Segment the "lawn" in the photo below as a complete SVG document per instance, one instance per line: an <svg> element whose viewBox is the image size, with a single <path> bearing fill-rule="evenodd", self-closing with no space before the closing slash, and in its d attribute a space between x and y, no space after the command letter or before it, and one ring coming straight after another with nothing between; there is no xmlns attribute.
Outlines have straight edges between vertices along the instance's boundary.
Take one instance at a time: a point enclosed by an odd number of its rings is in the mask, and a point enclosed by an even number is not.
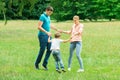
<svg viewBox="0 0 120 80"><path fill-rule="evenodd" d="M41 63L40 66L41 70L36 70L34 67L34 63L38 54L39 46L38 40L37 37L38 30L37 29L38 21L28 20L23 21L19 20L15 20L17 21L8 21L7 25L5 26L3 21L0 21L0 80L120 80L120 23L119 21L111 22L81 22L84 24L83 41L83 47L81 55L82 56L85 70L86 71L82 73L78 73L76 72L78 69L79 65L76 56L76 54L74 54L72 64L72 68L71 72L62 73L60 74L55 71L55 68L53 56L50 57L48 66L49 70L48 71L44 71L41 66ZM69 51L69 41L68 43L64 43L61 45L61 49L63 61L65 66L66 71L67 70ZM60 29L67 30L71 29L72 21L68 21L64 22L58 22L60 23L53 22L53 23L56 27ZM64 39L68 39L70 35L64 34L62 34L61 38ZM55 32L54 30L53 30L51 30L52 34L52 37Z"/></svg>

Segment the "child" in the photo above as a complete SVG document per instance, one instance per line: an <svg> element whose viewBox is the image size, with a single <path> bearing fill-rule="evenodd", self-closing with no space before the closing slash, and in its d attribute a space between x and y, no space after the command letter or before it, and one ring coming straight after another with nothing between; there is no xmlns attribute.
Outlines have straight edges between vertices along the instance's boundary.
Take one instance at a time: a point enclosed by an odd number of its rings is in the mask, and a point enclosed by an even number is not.
<svg viewBox="0 0 120 80"><path fill-rule="evenodd" d="M61 37L60 33L55 33L54 37L55 36L54 40L53 38L51 41L49 36L48 41L49 42L51 42L51 48L54 59L55 60L56 70L58 73L62 73L61 72L59 68L59 63L60 65L60 66L63 72L67 72L64 70L64 65L61 57L60 48L60 43L62 42L66 42L70 41L70 39L66 40L64 40L60 39L60 35Z"/></svg>

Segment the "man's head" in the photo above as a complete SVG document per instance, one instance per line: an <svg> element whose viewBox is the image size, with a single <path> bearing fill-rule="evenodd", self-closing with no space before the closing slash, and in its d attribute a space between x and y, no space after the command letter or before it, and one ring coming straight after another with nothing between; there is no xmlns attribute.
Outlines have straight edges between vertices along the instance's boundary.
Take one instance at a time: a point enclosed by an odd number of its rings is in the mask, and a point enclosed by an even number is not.
<svg viewBox="0 0 120 80"><path fill-rule="evenodd" d="M58 32L56 33L55 33L54 37L57 38L58 38L62 35Z"/></svg>
<svg viewBox="0 0 120 80"><path fill-rule="evenodd" d="M51 6L47 6L45 12L46 10L46 13L49 17L53 12L53 7Z"/></svg>

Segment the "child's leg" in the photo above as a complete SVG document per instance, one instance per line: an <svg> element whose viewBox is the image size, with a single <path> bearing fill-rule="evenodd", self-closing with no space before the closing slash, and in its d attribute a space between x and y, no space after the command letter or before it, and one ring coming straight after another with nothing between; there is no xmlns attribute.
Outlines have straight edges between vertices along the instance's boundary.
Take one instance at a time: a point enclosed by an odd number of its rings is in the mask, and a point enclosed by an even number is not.
<svg viewBox="0 0 120 80"><path fill-rule="evenodd" d="M59 63L58 65L57 55L53 54L53 55L55 62L56 69L59 69Z"/></svg>
<svg viewBox="0 0 120 80"><path fill-rule="evenodd" d="M67 72L64 70L64 65L62 59L60 51L58 55L57 54L58 58L59 61L60 65L60 66L63 72Z"/></svg>
<svg viewBox="0 0 120 80"><path fill-rule="evenodd" d="M60 51L58 55L57 54L60 65L61 68L64 69L64 65L62 59Z"/></svg>
<svg viewBox="0 0 120 80"><path fill-rule="evenodd" d="M58 51L52 51L53 57L55 61L56 69L57 70L59 70L59 63L57 62L59 62L58 58L57 54L58 56Z"/></svg>

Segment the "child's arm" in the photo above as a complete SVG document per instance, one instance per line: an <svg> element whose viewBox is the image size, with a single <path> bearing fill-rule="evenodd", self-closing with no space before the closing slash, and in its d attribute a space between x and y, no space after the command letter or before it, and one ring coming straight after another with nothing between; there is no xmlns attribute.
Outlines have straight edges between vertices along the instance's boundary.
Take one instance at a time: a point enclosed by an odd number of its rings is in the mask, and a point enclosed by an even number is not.
<svg viewBox="0 0 120 80"><path fill-rule="evenodd" d="M49 35L48 42L50 43L51 42L50 37Z"/></svg>
<svg viewBox="0 0 120 80"><path fill-rule="evenodd" d="M64 44L66 42L69 42L72 38L71 36L69 39L65 40L63 40Z"/></svg>

